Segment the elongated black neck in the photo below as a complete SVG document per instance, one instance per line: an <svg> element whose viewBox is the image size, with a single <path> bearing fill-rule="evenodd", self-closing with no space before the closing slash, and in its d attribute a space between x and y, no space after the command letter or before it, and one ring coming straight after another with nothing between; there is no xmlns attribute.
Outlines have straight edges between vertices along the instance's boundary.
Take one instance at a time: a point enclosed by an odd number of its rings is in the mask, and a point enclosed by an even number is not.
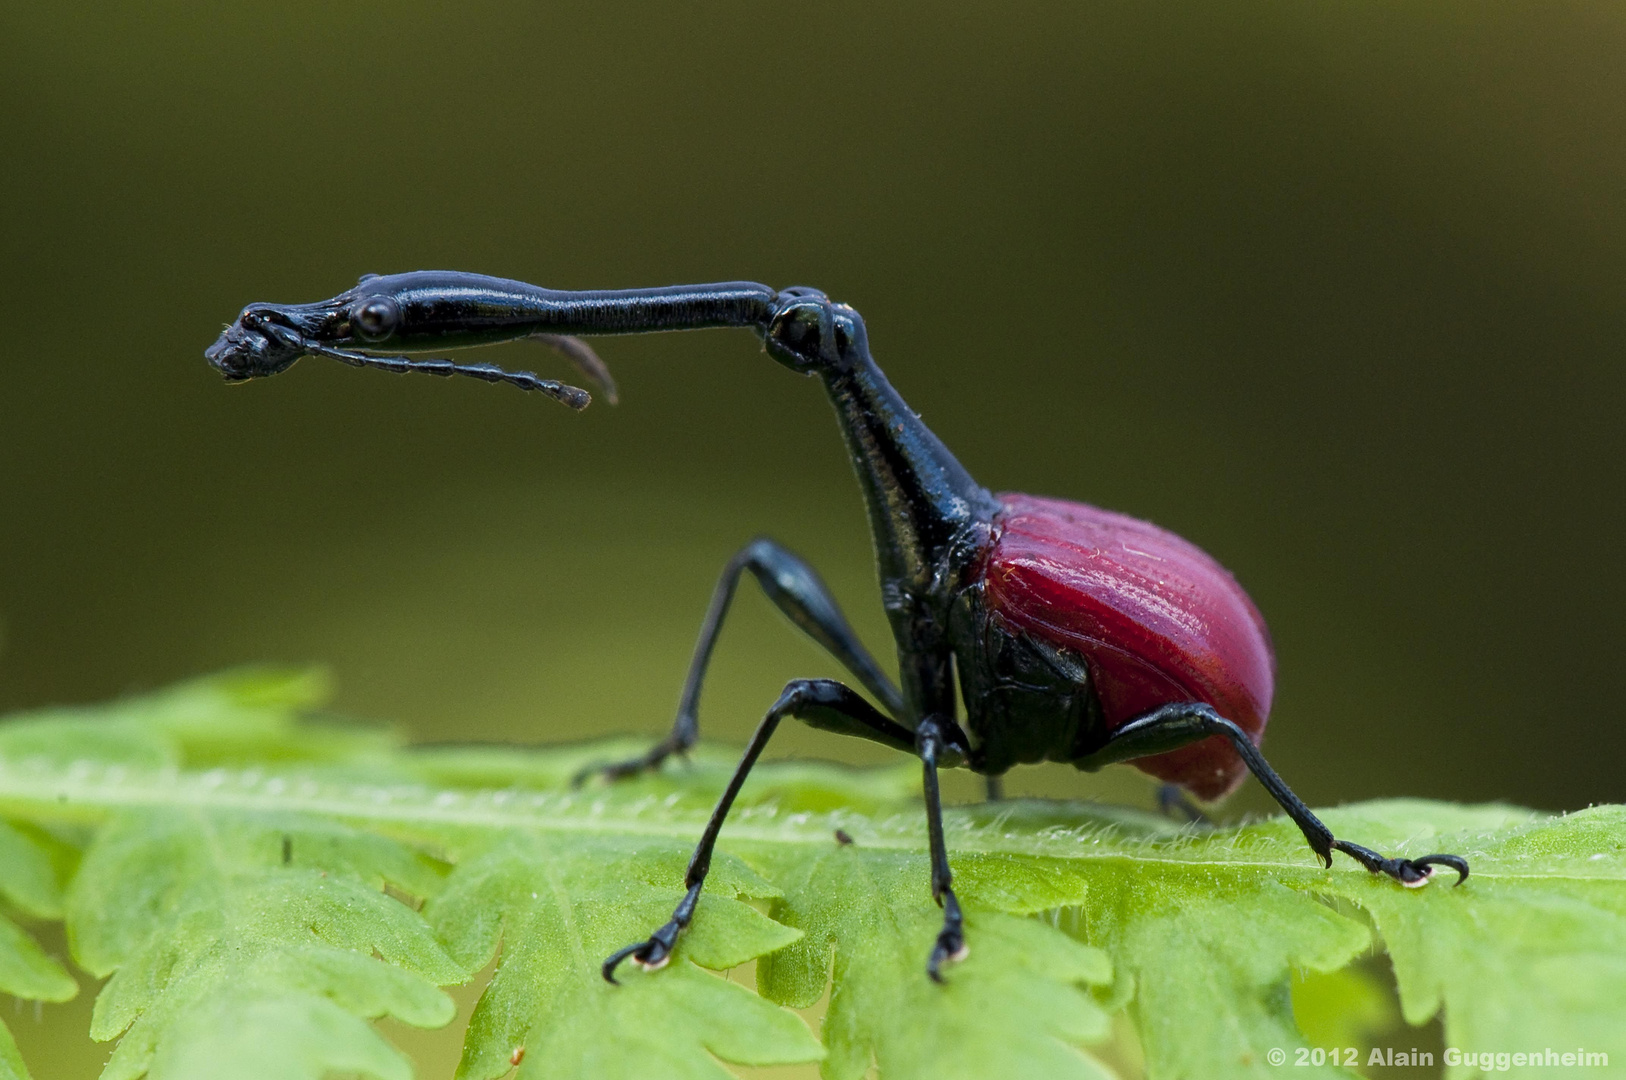
<svg viewBox="0 0 1626 1080"><path fill-rule="evenodd" d="M990 522L997 504L903 400L867 353L839 370L820 372L836 414L868 508L883 587L904 588L917 600L936 592L950 553L977 540L977 525Z"/></svg>
<svg viewBox="0 0 1626 1080"><path fill-rule="evenodd" d="M454 348L522 338L539 332L560 335L628 334L721 327L763 327L772 315L776 292L767 286L743 282L619 290L553 290L521 281L455 271L421 271L363 279L357 286L332 300L313 305L284 305L278 309L296 325L332 344L353 344L350 314L373 301L387 302L398 315L390 339L362 342L363 347L416 351Z"/></svg>
<svg viewBox="0 0 1626 1080"><path fill-rule="evenodd" d="M853 343L839 363L817 370L832 401L864 499L871 527L884 606L898 646L900 683L913 716L952 716L955 710L949 629L953 603L967 583L961 577L979 562L975 553L988 541L997 504L908 406L870 357L860 322Z"/></svg>
<svg viewBox="0 0 1626 1080"><path fill-rule="evenodd" d="M719 327L758 327L770 316L776 293L766 286L745 282L621 290L551 290L523 283L480 278L469 283L424 281L404 290L409 304L419 288L434 294L436 302L451 304L464 319L485 309L514 314L537 329L560 334L626 334ZM500 298L496 304L489 301L493 292Z"/></svg>

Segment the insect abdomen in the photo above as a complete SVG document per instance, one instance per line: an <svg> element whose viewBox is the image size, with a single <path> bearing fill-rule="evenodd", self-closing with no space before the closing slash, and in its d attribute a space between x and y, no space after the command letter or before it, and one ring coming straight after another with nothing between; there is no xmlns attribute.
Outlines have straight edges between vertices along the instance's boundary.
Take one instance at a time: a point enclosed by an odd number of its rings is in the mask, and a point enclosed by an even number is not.
<svg viewBox="0 0 1626 1080"><path fill-rule="evenodd" d="M1149 523L1081 503L1004 493L983 572L985 602L1015 629L1085 657L1108 731L1159 705L1190 701L1207 702L1259 742L1268 716L1274 685L1274 653L1262 616L1234 578L1210 556L1185 540ZM1186 787L1205 800L1221 797L1236 787L1247 772L1240 758L1224 740L1212 738L1176 751L1134 761L1144 772Z"/></svg>

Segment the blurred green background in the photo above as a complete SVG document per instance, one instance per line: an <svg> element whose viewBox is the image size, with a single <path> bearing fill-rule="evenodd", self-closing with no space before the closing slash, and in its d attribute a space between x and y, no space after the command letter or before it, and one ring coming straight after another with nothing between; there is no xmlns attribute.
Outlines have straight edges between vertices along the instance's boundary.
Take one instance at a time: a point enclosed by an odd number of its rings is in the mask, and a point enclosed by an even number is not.
<svg viewBox="0 0 1626 1080"><path fill-rule="evenodd" d="M600 340L625 402L578 415L501 387L388 377L311 359L271 382L227 388L200 353L246 301L315 301L371 272L457 267L566 287L626 287L733 278L816 285L860 308L892 380L984 484L1091 501L1152 519L1202 544L1238 574L1274 628L1281 682L1266 751L1312 805L1399 793L1563 808L1626 798L1618 668L1624 628L1622 287L1626 284L1626 7L1598 3L857 4L153 3L137 5L9 4L0 7L4 364L0 393L0 707L92 700L244 661L326 661L337 672L344 712L398 720L423 739L552 740L665 728L716 571L754 533L779 536L820 566L869 640L889 656L861 505L820 389L768 362L745 332ZM710 736L741 740L787 677L836 672L747 588L721 648L702 717ZM1100 794L1114 784L1056 769L1016 778L1018 790ZM884 752L796 730L777 749L871 761ZM498 360L555 371L543 351L512 347ZM1253 787L1234 806L1265 808Z"/></svg>
<svg viewBox="0 0 1626 1080"><path fill-rule="evenodd" d="M1312 805L1401 793L1559 808L1626 799L1618 674L1626 608L1622 545L1626 177L1626 8L1605 3L843 4L149 2L141 5L0 4L0 313L9 332L0 390L0 708L92 700L245 661L326 661L336 670L345 712L400 721L421 739L552 740L665 728L715 573L747 537L772 532L816 561L873 645L888 653L858 494L819 389L768 362L744 332L601 340L625 401L578 415L500 387L384 377L310 359L279 380L228 389L200 353L245 302L322 299L369 271L465 268L563 287L625 287L734 278L819 286L860 308L893 381L984 484L1093 501L1171 526L1233 567L1272 623L1280 688L1266 751ZM837 672L745 588L703 705L709 735L741 740L787 677ZM108 1049L84 1042L88 995L38 1025L13 1022L39 1078L90 1076ZM1133 774L1089 779L1059 766L1014 777L1015 790L1145 798ZM794 729L776 750L874 760L885 752ZM456 1033L416 1044L428 1076L448 1073ZM547 354L515 347L502 359L547 370ZM1230 808L1267 808L1253 785Z"/></svg>

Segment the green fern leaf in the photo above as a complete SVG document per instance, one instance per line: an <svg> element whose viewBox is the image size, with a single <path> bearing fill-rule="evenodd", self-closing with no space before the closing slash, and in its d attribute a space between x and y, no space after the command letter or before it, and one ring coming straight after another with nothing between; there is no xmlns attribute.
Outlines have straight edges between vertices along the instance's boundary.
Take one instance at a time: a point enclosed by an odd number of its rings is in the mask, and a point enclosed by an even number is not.
<svg viewBox="0 0 1626 1080"><path fill-rule="evenodd" d="M1469 1050L1534 1053L1583 1049L1613 1051L1615 1063L1626 1057L1626 806L1600 806L1555 819L1502 807L1429 813L1429 804L1397 801L1356 807L1333 816L1339 827L1415 848L1417 824L1434 816L1441 826L1461 830L1439 841L1472 858L1473 876L1461 890L1427 889L1415 898L1372 887L1373 882L1344 880L1336 891L1369 912L1393 959L1404 1015L1413 1025L1427 1021L1444 1005L1446 1045ZM1475 1068L1457 1067L1447 1071L1452 1078L1475 1075Z"/></svg>
<svg viewBox="0 0 1626 1080"><path fill-rule="evenodd" d="M0 1080L29 1080L30 1075L13 1036L8 1028L0 1023Z"/></svg>
<svg viewBox="0 0 1626 1080"><path fill-rule="evenodd" d="M1088 984L1110 981L1110 965L1102 952L1076 943L1049 925L1007 913L1041 911L1084 902L1083 892L1048 879L1029 859L982 855L959 861L956 886L967 909L972 951L940 987L924 977L924 961L943 919L928 897L929 864L925 855L864 847L864 838L842 845L833 839L811 850L769 845L754 846L747 851L786 891L769 909L776 919L803 930L806 936L758 964L759 985L766 997L806 1008L822 997L833 966L834 988L822 1032L829 1054L822 1071L827 1080L855 1080L867 1073L872 1057L888 1080L953 1080L1003 1076L1087 1078L1104 1074L1073 1046L1105 1038L1109 1018L1085 991Z"/></svg>
<svg viewBox="0 0 1626 1080"><path fill-rule="evenodd" d="M0 757L14 762L123 764L146 768L177 767L202 768L219 765L287 765L348 763L387 767L387 755L400 741L388 727L310 723L305 713L324 703L331 686L322 669L241 668L240 669L190 681L153 693L104 705L49 709L12 717L0 729Z"/></svg>
<svg viewBox="0 0 1626 1080"><path fill-rule="evenodd" d="M405 1080L411 1069L362 1019L388 1014L421 1027L447 1024L456 1010L437 985L459 981L468 973L446 954L414 911L381 890L384 884L426 893L440 886L422 857L387 839L296 816L155 810L119 815L102 828L88 851L68 899L68 918L76 962L96 976L113 975L97 1001L90 1034L97 1039L122 1038L103 1075L109 1080L127 1080L147 1074L159 1080L218 1077L319 1078L331 1071L361 1072L385 1080Z"/></svg>
<svg viewBox="0 0 1626 1080"><path fill-rule="evenodd" d="M62 898L59 881L61 865L66 861L64 847L39 830L0 821L0 895L13 907L35 918L61 918ZM0 991L24 999L55 1002L67 1001L77 995L78 984L59 962L46 955L32 936L12 920L0 914ZM0 1023L0 1080L26 1080L29 1074L9 1030Z"/></svg>
<svg viewBox="0 0 1626 1080"><path fill-rule="evenodd" d="M502 940L502 959L472 1018L458 1077L483 1080L506 1073L517 1056L525 1058L521 1076L599 1078L652 1075L684 1080L728 1077L709 1056L750 1066L816 1061L823 1052L800 1019L752 994L747 988L702 971L731 968L782 947L799 936L742 901L777 896L777 890L733 858L716 861L692 928L659 978L626 977L623 985L613 988L599 976L603 957L664 923L680 897L688 851L675 839L619 836L567 836L516 831L460 865L447 890L428 905L427 917L467 967L483 967Z"/></svg>
<svg viewBox="0 0 1626 1080"><path fill-rule="evenodd" d="M422 1027L448 1022L453 1008L441 989L498 960L469 1027L460 1075L485 1080L508 1072L522 1047L521 1076L722 1077L722 1065L817 1060L830 1080L859 1077L875 1062L883 1080L996 1076L1083 1078L1103 1071L1084 1051L1125 1008L1139 1034L1150 1080L1280 1076L1269 1052L1304 1048L1288 991L1294 974L1338 971L1369 947L1389 950L1405 1017L1418 1023L1443 1009L1448 1044L1485 1051L1574 1050L1626 1054L1626 808L1602 807L1556 819L1522 810L1397 800L1327 813L1334 831L1395 854L1463 853L1475 868L1466 884L1405 891L1346 862L1321 869L1291 824L1278 819L1216 832L1179 829L1151 816L1075 803L1018 802L954 808L945 822L957 888L968 909L971 955L934 986L922 969L941 916L929 897L917 766L865 771L807 764L761 766L730 820L698 917L666 971L623 970L620 988L599 977L601 958L664 923L680 894L685 863L733 754L701 748L694 765L614 787L572 793L567 779L583 765L626 748L403 750L386 730L311 723L300 715L319 701L320 679L268 671L231 674L106 707L33 714L0 727L0 894L21 920L64 917L76 963L108 981L95 1004L94 1035L121 1039L105 1074L113 1080L231 1075L296 1080L336 1071L405 1080L409 1065L366 1021L385 1014ZM40 997L71 995L72 980L16 922L0 922L0 989ZM791 1011L827 996L821 1047ZM715 973L755 959L762 997ZM0 1078L26 1075L9 1039L0 1034ZM1293 1069L1293 1076L1350 1075L1331 1065Z"/></svg>

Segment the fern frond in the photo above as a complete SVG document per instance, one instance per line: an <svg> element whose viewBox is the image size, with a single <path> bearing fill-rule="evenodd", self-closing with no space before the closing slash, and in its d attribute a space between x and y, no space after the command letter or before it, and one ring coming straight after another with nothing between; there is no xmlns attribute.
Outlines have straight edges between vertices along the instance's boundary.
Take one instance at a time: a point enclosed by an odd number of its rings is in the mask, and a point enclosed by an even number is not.
<svg viewBox="0 0 1626 1080"><path fill-rule="evenodd" d="M1474 864L1467 884L1405 891L1348 863L1322 870L1289 823L1276 819L1226 831L1181 830L1151 816L1076 803L1017 802L954 808L946 824L952 864L968 913L971 954L939 988L922 971L939 916L930 898L915 767L866 771L807 764L763 766L730 820L699 915L666 971L623 970L618 988L599 977L602 957L663 923L681 893L684 865L732 754L702 750L695 766L615 787L570 791L567 777L619 748L408 750L383 729L312 723L300 718L318 699L320 680L295 673L238 673L113 706L29 715L0 727L0 896L22 920L65 917L76 963L108 981L95 1006L94 1035L120 1039L105 1076L313 1078L336 1071L405 1080L409 1065L366 1021L385 1014L422 1027L446 1023L454 1011L442 988L497 962L469 1026L460 1076L488 1080L519 1064L521 1077L723 1077L720 1061L754 1065L819 1060L829 1080L861 1077L875 1062L883 1079L1105 1076L1087 1052L1120 1009L1132 1016L1152 1080L1279 1076L1266 1052L1306 1047L1288 997L1293 975L1339 971L1374 945L1390 952L1406 1017L1415 1024L1444 1009L1448 1043L1496 1052L1554 1046L1626 1054L1626 808L1605 806L1558 818L1509 807L1389 801L1327 812L1333 829L1398 855L1457 850ZM15 922L0 922L0 990L60 1000L74 982ZM793 1011L828 995L820 1045ZM755 959L761 996L714 974ZM0 1036L0 1076L25 1074L10 1041ZM1294 1068L1294 1075L1351 1075L1331 1066Z"/></svg>

